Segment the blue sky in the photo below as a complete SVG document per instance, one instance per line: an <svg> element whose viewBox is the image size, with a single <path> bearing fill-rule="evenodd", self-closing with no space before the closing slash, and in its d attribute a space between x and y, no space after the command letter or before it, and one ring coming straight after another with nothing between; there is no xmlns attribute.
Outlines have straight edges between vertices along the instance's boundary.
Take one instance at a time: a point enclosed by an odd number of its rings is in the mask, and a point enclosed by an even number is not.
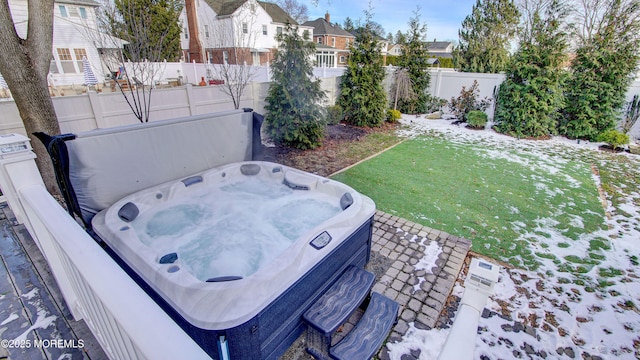
<svg viewBox="0 0 640 360"><path fill-rule="evenodd" d="M380 23L387 33L391 32L395 35L398 30L405 32L407 28L407 22L418 4L421 8L421 21L427 23L427 40L447 40L458 41L457 32L464 18L471 13L472 8L476 1L470 0L370 0L373 8L373 21ZM299 2L307 5L310 20L314 20L319 17L324 17L325 12L329 11L333 23L343 24L345 18L350 17L354 22L359 19L364 20L364 11L369 8L369 0L319 0L316 7L311 0L299 0Z"/></svg>

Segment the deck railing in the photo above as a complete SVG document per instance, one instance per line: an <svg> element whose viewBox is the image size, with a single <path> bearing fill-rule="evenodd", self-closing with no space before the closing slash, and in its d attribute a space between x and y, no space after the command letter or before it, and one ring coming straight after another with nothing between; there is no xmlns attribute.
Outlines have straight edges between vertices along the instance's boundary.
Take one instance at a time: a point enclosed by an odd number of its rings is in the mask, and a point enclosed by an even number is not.
<svg viewBox="0 0 640 360"><path fill-rule="evenodd" d="M33 153L28 153L18 159L0 159L0 170L3 189L15 191L9 204L20 217L31 234L48 263L75 321L83 319L110 359L206 359L210 358L110 257L66 212L46 190L36 168Z"/></svg>

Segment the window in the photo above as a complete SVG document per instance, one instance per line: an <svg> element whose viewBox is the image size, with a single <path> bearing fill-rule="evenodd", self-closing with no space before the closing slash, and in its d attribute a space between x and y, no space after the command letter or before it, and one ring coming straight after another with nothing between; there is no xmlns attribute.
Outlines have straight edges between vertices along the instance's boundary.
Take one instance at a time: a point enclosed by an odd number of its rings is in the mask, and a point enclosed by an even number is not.
<svg viewBox="0 0 640 360"><path fill-rule="evenodd" d="M316 54L316 66L319 67L332 67L334 66L335 56L332 52L322 51L318 51Z"/></svg>
<svg viewBox="0 0 640 360"><path fill-rule="evenodd" d="M85 8L84 7L80 7L79 10L79 14L82 19L87 19L87 13Z"/></svg>
<svg viewBox="0 0 640 360"><path fill-rule="evenodd" d="M309 37L310 34L308 30L304 30L303 34L303 38L306 40L310 38Z"/></svg>
<svg viewBox="0 0 640 360"><path fill-rule="evenodd" d="M204 25L204 30L205 38L209 38L210 36L209 30L209 26L208 25Z"/></svg>
<svg viewBox="0 0 640 360"><path fill-rule="evenodd" d="M76 72L73 59L70 52L70 49L66 48L58 48L57 51L58 56L60 63L62 71L62 73L76 73Z"/></svg>
<svg viewBox="0 0 640 360"><path fill-rule="evenodd" d="M267 25L262 25L262 29L263 35L268 35L268 32Z"/></svg>
<svg viewBox="0 0 640 360"><path fill-rule="evenodd" d="M228 64L229 58L229 56L228 51L223 51L223 62L224 64Z"/></svg>
<svg viewBox="0 0 640 360"><path fill-rule="evenodd" d="M81 73L83 70L84 72L82 59L87 56L86 51L85 49L74 49L74 53L77 64L77 67Z"/></svg>
<svg viewBox="0 0 640 360"><path fill-rule="evenodd" d="M277 27L277 32L276 30L277 34L282 34L283 30L283 28L281 27Z"/></svg>
<svg viewBox="0 0 640 360"><path fill-rule="evenodd" d="M185 37L185 39L188 39L189 38L188 31L186 27L184 27L183 30Z"/></svg>
<svg viewBox="0 0 640 360"><path fill-rule="evenodd" d="M242 31L244 34L248 34L248 24L246 23L242 23Z"/></svg>
<svg viewBox="0 0 640 360"><path fill-rule="evenodd" d="M336 45L336 38L334 37L332 37L332 46L335 47Z"/></svg>
<svg viewBox="0 0 640 360"><path fill-rule="evenodd" d="M318 38L317 36L317 42L318 44L322 44L323 42L323 38L319 36Z"/></svg>
<svg viewBox="0 0 640 360"><path fill-rule="evenodd" d="M65 5L59 5L59 9L62 17L68 17L68 14L67 9Z"/></svg>
<svg viewBox="0 0 640 360"><path fill-rule="evenodd" d="M59 73L58 67L56 62L55 59L52 59L50 62L50 66L49 71L50 73L55 74Z"/></svg>
<svg viewBox="0 0 640 360"><path fill-rule="evenodd" d="M346 61L346 59L344 55L342 56L340 56L339 61L340 59L340 63L345 63Z"/></svg>

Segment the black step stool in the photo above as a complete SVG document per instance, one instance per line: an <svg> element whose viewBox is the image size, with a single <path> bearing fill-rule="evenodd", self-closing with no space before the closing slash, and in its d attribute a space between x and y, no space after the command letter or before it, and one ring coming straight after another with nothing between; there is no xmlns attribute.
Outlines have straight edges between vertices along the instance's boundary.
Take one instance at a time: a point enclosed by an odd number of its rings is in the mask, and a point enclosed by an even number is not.
<svg viewBox="0 0 640 360"><path fill-rule="evenodd" d="M351 265L343 274L303 315L303 319L308 323L307 338L307 352L319 359L340 359L351 360L371 358L383 343L396 320L399 306L396 302L378 293L373 293L366 311L362 318L346 337L333 347L331 347L331 337L335 332L355 311L367 298L375 280L374 274Z"/></svg>

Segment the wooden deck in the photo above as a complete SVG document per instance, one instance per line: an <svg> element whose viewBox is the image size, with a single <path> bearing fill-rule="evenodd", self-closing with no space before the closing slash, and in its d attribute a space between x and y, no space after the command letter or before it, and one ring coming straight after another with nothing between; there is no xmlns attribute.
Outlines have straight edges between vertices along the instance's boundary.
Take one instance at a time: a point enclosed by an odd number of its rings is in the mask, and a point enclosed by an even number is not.
<svg viewBox="0 0 640 360"><path fill-rule="evenodd" d="M101 360L107 358L101 347L83 321L74 321L65 303L45 260L24 225L18 225L13 213L6 203L1 203L0 208L0 341L0 359L82 359Z"/></svg>

